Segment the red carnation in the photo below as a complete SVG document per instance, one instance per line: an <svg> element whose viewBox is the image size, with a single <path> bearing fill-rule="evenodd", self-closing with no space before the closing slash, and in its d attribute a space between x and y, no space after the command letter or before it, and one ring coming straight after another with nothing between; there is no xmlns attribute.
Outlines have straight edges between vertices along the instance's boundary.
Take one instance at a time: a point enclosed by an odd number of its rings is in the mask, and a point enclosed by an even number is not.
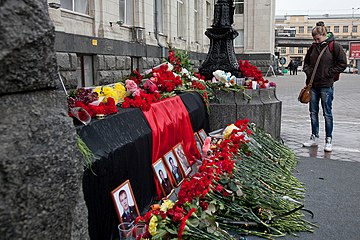
<svg viewBox="0 0 360 240"><path fill-rule="evenodd" d="M220 192L224 189L223 188L222 186L218 184L215 189L216 189L216 191Z"/></svg>
<svg viewBox="0 0 360 240"><path fill-rule="evenodd" d="M183 214L180 212L175 212L173 218L174 221L176 222L180 222L183 217Z"/></svg>

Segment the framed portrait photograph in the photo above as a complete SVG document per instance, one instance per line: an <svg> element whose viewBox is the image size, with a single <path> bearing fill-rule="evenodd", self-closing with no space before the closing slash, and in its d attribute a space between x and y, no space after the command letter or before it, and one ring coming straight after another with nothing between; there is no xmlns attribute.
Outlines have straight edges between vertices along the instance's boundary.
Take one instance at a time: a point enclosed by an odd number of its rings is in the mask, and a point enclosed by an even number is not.
<svg viewBox="0 0 360 240"><path fill-rule="evenodd" d="M168 198L172 193L174 190L174 189L169 176L162 158L161 158L156 161L156 162L152 164L153 170L158 181L163 195L162 197Z"/></svg>
<svg viewBox="0 0 360 240"><path fill-rule="evenodd" d="M173 148L173 152L175 156L180 164L180 166L184 174L184 176L188 176L192 169L186 156L184 152L184 151L183 147L181 143L179 143Z"/></svg>
<svg viewBox="0 0 360 240"><path fill-rule="evenodd" d="M172 178L174 181L176 186L179 186L184 179L183 173L182 172L179 166L179 164L172 150L171 150L164 155L164 159L169 170Z"/></svg>
<svg viewBox="0 0 360 240"><path fill-rule="evenodd" d="M206 137L208 137L208 136L204 130L205 129L201 129L198 133L199 136L203 144L204 144Z"/></svg>
<svg viewBox="0 0 360 240"><path fill-rule="evenodd" d="M130 184L130 180L127 180L111 192L112 197L119 219L120 223L130 223L134 222L136 218L140 215Z"/></svg>
<svg viewBox="0 0 360 240"><path fill-rule="evenodd" d="M194 134L194 136L196 144L196 146L198 150L200 153L201 155L202 149L202 142L200 137L196 131Z"/></svg>

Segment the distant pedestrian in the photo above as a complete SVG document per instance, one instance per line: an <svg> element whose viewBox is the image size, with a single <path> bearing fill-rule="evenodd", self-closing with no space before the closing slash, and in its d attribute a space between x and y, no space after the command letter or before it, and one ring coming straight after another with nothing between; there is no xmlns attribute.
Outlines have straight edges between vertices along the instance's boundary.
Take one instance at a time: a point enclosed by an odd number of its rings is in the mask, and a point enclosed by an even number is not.
<svg viewBox="0 0 360 240"><path fill-rule="evenodd" d="M288 68L291 76L293 73L293 71L294 63L292 59L288 65Z"/></svg>
<svg viewBox="0 0 360 240"><path fill-rule="evenodd" d="M324 53L321 57L311 88L311 98L309 106L312 133L309 141L302 144L306 147L317 146L319 138L319 119L318 115L319 111L319 102L321 98L321 104L325 121L325 130L326 134L324 151L328 152L332 151L332 141L333 123L332 106L334 87L333 88L334 81L338 80L339 73L343 72L346 67L347 63L346 55L341 46L338 42L334 41L334 36L331 32L327 33L327 30L323 22L320 20L312 30L312 36L315 42L312 44L307 53L304 60L304 65L303 69L306 74L306 84L308 84L311 78L316 63L321 51L325 48Z"/></svg>
<svg viewBox="0 0 360 240"><path fill-rule="evenodd" d="M293 75L297 75L297 73L298 63L296 62L294 62L293 67Z"/></svg>

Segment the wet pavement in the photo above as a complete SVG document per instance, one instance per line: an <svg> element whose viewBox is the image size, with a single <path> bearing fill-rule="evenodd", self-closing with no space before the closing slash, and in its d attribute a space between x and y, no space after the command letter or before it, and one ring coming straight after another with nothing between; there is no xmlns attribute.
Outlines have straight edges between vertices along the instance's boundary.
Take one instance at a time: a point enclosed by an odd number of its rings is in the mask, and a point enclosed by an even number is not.
<svg viewBox="0 0 360 240"><path fill-rule="evenodd" d="M337 240L342 239L355 240L359 239L360 207L359 203L360 195L360 108L359 104L360 96L360 75L342 74L340 79L335 85L335 97L333 103L334 126L333 137L333 151L329 153L324 152L324 121L321 110L320 121L320 136L323 140L318 147L306 148L301 146L310 136L311 132L308 105L302 104L296 100L300 89L304 86L305 76L301 71L298 75L290 76L270 77L269 80L277 83L277 98L282 101L282 112L281 137L285 144L293 149L298 158L298 164L293 174L304 184L305 189L304 208L312 211L315 217L311 218L309 214L304 213L307 220L319 226L314 229L314 233L300 232L296 238L289 234L281 239L291 240L295 239L308 240ZM254 240L259 238L246 235L247 240Z"/></svg>
<svg viewBox="0 0 360 240"><path fill-rule="evenodd" d="M268 77L267 79L276 83L277 87L276 93L279 100L282 101L282 114L281 137L285 144L295 151L297 156L304 157L323 158L342 161L360 162L360 75L350 74L341 74L340 80L334 84L334 90L333 113L334 119L333 142L333 151L329 153L324 151L325 134L324 127L324 120L321 107L319 113L320 131L319 133L320 137L319 146L308 148L302 147L302 143L310 138L311 133L310 120L308 109L308 104L303 104L297 101L298 94L301 88L305 86L305 74L299 71L298 75L289 75L273 77Z"/></svg>

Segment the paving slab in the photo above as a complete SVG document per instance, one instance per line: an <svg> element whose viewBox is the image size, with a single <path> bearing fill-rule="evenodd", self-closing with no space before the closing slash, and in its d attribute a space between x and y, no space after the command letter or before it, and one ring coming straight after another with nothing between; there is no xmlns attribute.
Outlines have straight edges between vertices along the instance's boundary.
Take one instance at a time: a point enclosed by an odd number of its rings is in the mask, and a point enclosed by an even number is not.
<svg viewBox="0 0 360 240"><path fill-rule="evenodd" d="M305 83L305 74L301 72L297 75L287 75L279 77L270 77L268 81L274 81L277 85L276 92L278 99L282 101L282 114L281 137L284 143L294 151L299 160L298 166L293 174L305 185L306 193L304 201L305 207L314 213L313 219L306 213L306 219L313 222L319 226L314 233L299 233L299 237L286 236L282 239L337 240L341 239L354 240L360 239L359 231L360 227L360 115L359 99L360 85L360 76L351 74L341 74L341 78L334 86L335 92L333 104L334 125L333 138L333 149L331 153L324 152L324 141L320 141L319 146L310 148L302 147L302 143L308 139L311 133L308 105L299 103L297 99L298 93ZM319 114L320 128L320 138L324 138L324 122L321 110ZM260 239L255 237L247 237L247 239Z"/></svg>
<svg viewBox="0 0 360 240"><path fill-rule="evenodd" d="M353 240L359 239L360 219L360 200L360 180L359 176L360 170L360 163L356 162L346 162L322 158L300 157L297 168L294 174L306 187L306 192L304 201L305 209L311 210L314 215L313 220L310 215L304 211L305 219L319 226L318 228L314 228L314 233L310 233L304 232L298 233L298 237L294 237L289 235L279 239L295 239L318 240L338 240L342 239ZM246 239L261 239L257 237L247 236Z"/></svg>

